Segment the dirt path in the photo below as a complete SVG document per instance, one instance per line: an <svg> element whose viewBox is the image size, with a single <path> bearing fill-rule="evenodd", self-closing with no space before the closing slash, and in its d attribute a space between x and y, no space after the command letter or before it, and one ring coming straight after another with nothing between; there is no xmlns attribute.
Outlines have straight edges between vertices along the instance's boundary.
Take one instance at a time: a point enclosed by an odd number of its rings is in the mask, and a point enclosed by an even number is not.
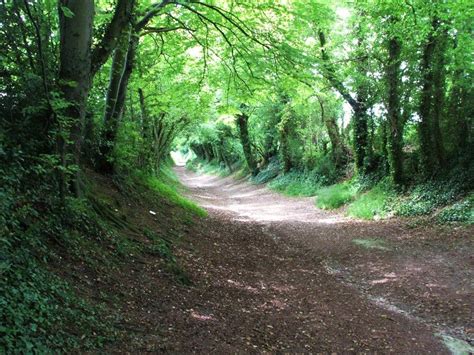
<svg viewBox="0 0 474 355"><path fill-rule="evenodd" d="M398 221L373 223L360 222L314 208L313 199L287 198L273 193L262 187L226 178L200 175L178 168L177 172L192 197L210 212L210 217L201 225L202 230L193 241L193 250L182 252L200 295L193 298L184 314L180 312L172 336L179 336L184 341L171 350L221 351L278 350L299 351L349 351L444 352L448 351L433 334L443 331L454 332L456 336L469 339L472 331L472 238L468 237L471 230L460 229L453 235L453 231L410 229ZM366 249L354 243L353 239L387 241ZM425 236L434 232L435 236L430 239Z"/></svg>
<svg viewBox="0 0 474 355"><path fill-rule="evenodd" d="M262 187L226 178L195 174L177 167L177 173L188 190L188 195L209 211L209 216L190 229L190 236L176 252L193 283L191 287L181 286L162 278L162 265L152 259L138 264L124 284L129 285L130 300L121 312L126 315L122 325L130 334L130 341L110 351L198 353L313 352L449 353L445 340L450 340L451 346L469 353L469 343L435 335L441 333L472 341L473 250L472 229L427 227L409 228L403 221L377 222L362 222L316 209L312 199L283 197Z"/></svg>

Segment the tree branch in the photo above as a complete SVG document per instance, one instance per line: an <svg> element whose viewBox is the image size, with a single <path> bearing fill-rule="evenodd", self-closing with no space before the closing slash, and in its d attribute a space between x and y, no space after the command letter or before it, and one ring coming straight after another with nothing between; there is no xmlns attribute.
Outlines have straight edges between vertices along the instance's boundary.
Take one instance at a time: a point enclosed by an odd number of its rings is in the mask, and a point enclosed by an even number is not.
<svg viewBox="0 0 474 355"><path fill-rule="evenodd" d="M107 60L116 46L122 31L126 24L131 21L133 9L135 4L135 0L118 0L115 9L114 16L108 25L102 38L99 44L93 49L91 66L92 78L95 74Z"/></svg>

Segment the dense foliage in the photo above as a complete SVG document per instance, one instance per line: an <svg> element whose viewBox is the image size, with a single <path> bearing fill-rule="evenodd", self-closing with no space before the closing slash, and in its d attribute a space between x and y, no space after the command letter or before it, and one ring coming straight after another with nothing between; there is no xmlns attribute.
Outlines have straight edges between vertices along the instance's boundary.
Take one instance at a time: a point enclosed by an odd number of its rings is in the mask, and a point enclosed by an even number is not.
<svg viewBox="0 0 474 355"><path fill-rule="evenodd" d="M89 215L88 171L94 170L122 182L136 176L177 204L203 214L156 178L173 148L194 157L196 162L210 164L231 172L244 168L256 183L270 182L272 188L293 195L320 195L317 204L325 208L353 202L348 212L366 218L393 212L402 215L425 214L456 201L473 187L474 39L473 35L474 5L473 1L357 1L353 2L313 0L276 1L194 0L99 0L17 0L0 2L0 235L1 310L0 346L7 348L62 348L67 340L60 331L48 339L59 325L53 315L58 300L64 300L79 324L93 322L58 280L41 271L53 256L48 246L71 235L91 233L101 238L100 223L84 223L95 218ZM439 221L472 221L472 195L439 213ZM17 308L3 307L14 301ZM351 179L331 187L324 186Z"/></svg>

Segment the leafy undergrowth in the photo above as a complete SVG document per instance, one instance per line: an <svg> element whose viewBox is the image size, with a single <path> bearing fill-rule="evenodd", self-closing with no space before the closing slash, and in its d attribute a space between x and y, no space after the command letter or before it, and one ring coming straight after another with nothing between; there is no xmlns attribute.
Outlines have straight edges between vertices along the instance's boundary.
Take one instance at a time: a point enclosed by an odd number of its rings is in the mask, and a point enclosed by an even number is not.
<svg viewBox="0 0 474 355"><path fill-rule="evenodd" d="M471 193L468 197L441 210L437 216L437 220L442 223L457 222L464 222L470 224L474 224L474 193Z"/></svg>
<svg viewBox="0 0 474 355"><path fill-rule="evenodd" d="M260 183L268 183L268 187L273 190L284 194L288 196L315 196L322 187L332 183L336 179L337 173L333 168L328 168L327 164L322 164L322 166L313 170L308 170L304 171L298 170L292 170L284 174L277 175L281 168L281 163L276 159L268 164L266 168L261 171L254 179L255 182Z"/></svg>
<svg viewBox="0 0 474 355"><path fill-rule="evenodd" d="M322 188L316 191L316 206L323 209L334 209L338 208L354 199L357 192L355 187L348 181L345 182L341 183Z"/></svg>
<svg viewBox="0 0 474 355"><path fill-rule="evenodd" d="M186 168L192 171L197 172L204 174L208 174L222 176L222 177L230 175L231 173L227 167L214 161L209 162L205 161L195 158L186 162Z"/></svg>
<svg viewBox="0 0 474 355"><path fill-rule="evenodd" d="M395 215L404 217L425 216L432 216L439 223L460 222L470 224L474 223L474 195L470 191L472 178L463 174L458 175L452 174L451 176L413 185L399 194L387 178L373 183L369 179L363 180L353 179L327 187L315 191L317 207L324 209L337 209L347 204L346 214L350 216L365 219L377 219Z"/></svg>
<svg viewBox="0 0 474 355"><path fill-rule="evenodd" d="M269 188L275 191L280 192L286 195L291 196L314 196L318 190L321 186L321 182L319 176L309 173L304 173L294 171L281 175L272 180L268 185Z"/></svg>
<svg viewBox="0 0 474 355"><path fill-rule="evenodd" d="M386 217L389 213L388 207L395 195L394 191L390 187L389 185L380 183L370 190L356 195L355 200L348 205L347 212L348 215L358 218L367 219L381 218Z"/></svg>
<svg viewBox="0 0 474 355"><path fill-rule="evenodd" d="M276 178L279 174L281 170L281 164L278 158L273 158L264 168L260 170L258 174L251 179L253 183L260 184L262 184L267 183Z"/></svg>
<svg viewBox="0 0 474 355"><path fill-rule="evenodd" d="M41 195L33 189L19 196L15 193L18 182L11 173L3 176L0 209L0 319L0 353L49 353L86 351L99 348L117 336L116 322L119 317L117 311L121 293L112 287L131 263L149 255L158 256L167 275L178 283L188 284L189 280L173 254L174 247L184 233L184 228L193 222L194 216L204 216L206 212L179 195L179 186L168 171L163 171L158 178L152 178L143 174L116 184L109 178L88 172L86 195L83 199L69 198L62 207L53 200L41 200L42 196L55 196L51 193Z"/></svg>
<svg viewBox="0 0 474 355"><path fill-rule="evenodd" d="M61 267L65 258L61 255L65 248L71 247L67 252L79 257L74 246L78 234L87 235L88 239L82 238L82 244L86 245L106 236L90 218L95 216L83 212L69 200L65 207L58 211L42 211L48 215L38 215L38 209L31 205L16 210L5 223L1 239L0 286L0 352L33 352L45 353L53 350L75 349L79 347L87 349L101 346L104 340L112 335L107 324L99 321L103 314L103 307L100 303L92 304L77 294L68 282L51 268L52 262Z"/></svg>
<svg viewBox="0 0 474 355"><path fill-rule="evenodd" d="M460 173L453 172L449 178L430 181L413 186L406 194L401 196L395 202L392 207L395 214L401 216L422 216L429 215L446 206L437 216L438 222L463 222L472 223L473 203L472 192L472 187L474 183L472 174Z"/></svg>

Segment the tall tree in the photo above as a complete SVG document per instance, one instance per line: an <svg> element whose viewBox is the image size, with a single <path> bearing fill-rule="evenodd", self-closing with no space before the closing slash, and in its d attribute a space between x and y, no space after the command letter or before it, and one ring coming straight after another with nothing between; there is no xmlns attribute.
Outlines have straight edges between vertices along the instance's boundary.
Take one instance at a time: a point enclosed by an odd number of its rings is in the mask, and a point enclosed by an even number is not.
<svg viewBox="0 0 474 355"><path fill-rule="evenodd" d="M59 137L59 151L65 166L72 163L79 164L83 134L83 129L86 112L86 104L92 81L92 72L91 47L93 32L94 0L61 0L59 4L60 34L60 60L59 81L63 96L69 105L65 112L66 119L59 122L62 130L70 125L70 136L62 134ZM73 188L78 195L80 189L79 178L76 174ZM64 175L61 180L61 196L65 194L65 186ZM69 138L72 142L68 143Z"/></svg>
<svg viewBox="0 0 474 355"><path fill-rule="evenodd" d="M246 107L242 105L241 111L237 116L237 123L239 128L240 138L244 153L245 159L247 163L249 169L253 175L258 175L258 168L253 154L251 141L250 140L248 128L248 121L249 117L246 112Z"/></svg>
<svg viewBox="0 0 474 355"><path fill-rule="evenodd" d="M442 99L443 93L441 92L444 88L437 88L435 84L442 85L444 78L443 73L444 69L441 58L445 55L440 50L443 38L439 33L440 25L440 18L434 17L432 21L431 29L425 44L420 65L422 76L422 88L419 109L420 122L419 125L420 147L420 155L423 173L428 177L435 172L437 167L443 166L443 150L441 141L436 142L436 138L441 140L441 134L439 128L439 112L434 112L442 109L442 103L435 103L435 91L438 100Z"/></svg>
<svg viewBox="0 0 474 355"><path fill-rule="evenodd" d="M400 106L400 98L401 76L400 70L401 60L400 56L401 50L400 39L394 36L387 41L388 53L388 63L386 66L387 96L387 108L388 126L387 128L388 158L391 176L393 180L397 185L403 183L403 123L401 117Z"/></svg>

